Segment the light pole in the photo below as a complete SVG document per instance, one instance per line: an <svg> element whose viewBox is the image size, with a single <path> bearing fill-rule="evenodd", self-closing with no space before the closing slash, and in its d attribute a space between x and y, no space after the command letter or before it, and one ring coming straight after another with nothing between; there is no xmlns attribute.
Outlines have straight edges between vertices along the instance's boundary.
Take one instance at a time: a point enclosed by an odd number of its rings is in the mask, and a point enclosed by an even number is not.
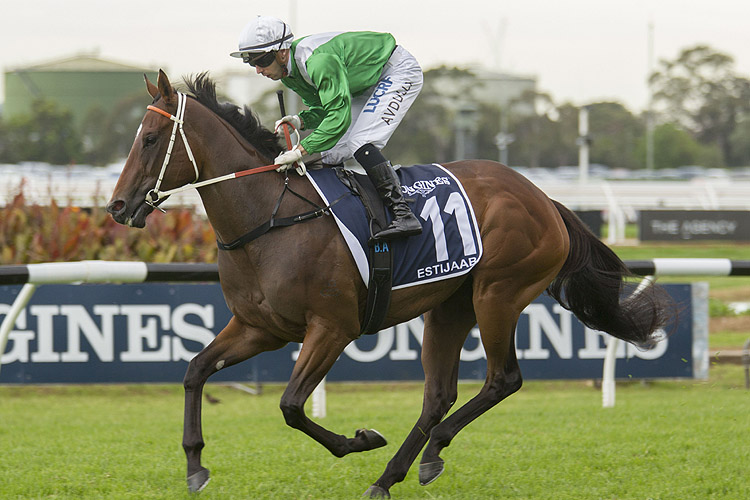
<svg viewBox="0 0 750 500"><path fill-rule="evenodd" d="M653 23L649 23L648 36L648 74L647 78L648 94L648 108L646 114L646 124L647 128L646 133L646 167L649 172L653 171L654 167L654 125L653 102L653 92L650 80L653 69L653 56L654 34L654 28Z"/></svg>
<svg viewBox="0 0 750 500"><path fill-rule="evenodd" d="M456 159L459 160L475 157L477 153L476 140L476 134L478 130L477 120L478 114L478 108L476 104L472 102L464 102L459 105L455 122L455 147Z"/></svg>
<svg viewBox="0 0 750 500"><path fill-rule="evenodd" d="M582 106L579 111L579 136L576 142L579 147L579 182L585 183L588 179L589 167L589 148L591 141L589 134L588 109L588 106Z"/></svg>
<svg viewBox="0 0 750 500"><path fill-rule="evenodd" d="M499 151L499 162L507 166L508 164L508 152L507 150L509 145L514 142L515 138L514 134L508 133L508 120L507 116L508 112L502 110L501 119L501 131L495 136L494 141Z"/></svg>

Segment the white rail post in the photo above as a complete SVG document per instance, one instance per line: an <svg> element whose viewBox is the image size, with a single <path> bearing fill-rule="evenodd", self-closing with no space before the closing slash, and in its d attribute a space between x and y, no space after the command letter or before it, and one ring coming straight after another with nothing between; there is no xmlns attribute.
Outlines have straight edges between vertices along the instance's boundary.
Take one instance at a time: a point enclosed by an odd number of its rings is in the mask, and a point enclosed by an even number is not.
<svg viewBox="0 0 750 500"><path fill-rule="evenodd" d="M615 406L615 395L616 391L615 374L616 355L620 340L619 338L611 337L607 347L603 366L602 387L602 407L607 408ZM653 276L646 276L631 295L631 297L635 296L642 292L653 280Z"/></svg>
<svg viewBox="0 0 750 500"><path fill-rule="evenodd" d="M36 289L36 285L31 283L25 283L22 288L5 317L0 328L0 369L2 366L1 358L5 350L9 335L15 324L16 320L20 313L29 301Z"/></svg>
<svg viewBox="0 0 750 500"><path fill-rule="evenodd" d="M615 406L615 394L616 390L615 373L616 354L621 340L615 337L610 337L607 347L603 368L602 389L602 408L609 408Z"/></svg>
<svg viewBox="0 0 750 500"><path fill-rule="evenodd" d="M327 405L326 401L326 397L325 376L323 379L314 390L312 394L312 414L313 418L325 418L327 413L326 409Z"/></svg>
<svg viewBox="0 0 750 500"><path fill-rule="evenodd" d="M147 264L142 262L128 262L87 260L76 262L61 262L30 264L26 265L28 273L28 280L22 288L0 326L0 368L2 364L1 358L6 346L9 335L21 310L26 306L39 284L94 282L143 282L147 275Z"/></svg>

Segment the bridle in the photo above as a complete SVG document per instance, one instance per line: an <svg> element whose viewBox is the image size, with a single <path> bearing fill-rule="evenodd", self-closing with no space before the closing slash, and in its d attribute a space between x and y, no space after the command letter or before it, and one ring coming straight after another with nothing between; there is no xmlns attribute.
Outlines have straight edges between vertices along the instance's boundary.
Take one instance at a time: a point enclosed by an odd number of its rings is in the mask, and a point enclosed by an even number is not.
<svg viewBox="0 0 750 500"><path fill-rule="evenodd" d="M199 174L197 165L183 129L185 112L188 98L184 93L177 92L178 100L177 114L173 115L164 110L152 105L147 106L147 110L153 111L172 120L174 124L169 145L155 187L146 194L145 203L165 213L156 203L175 193L249 175L276 170L281 166L277 164L266 165L228 174L198 182ZM272 229L289 226L331 214L330 208L350 193L345 193L325 207L321 207L289 188L289 180L286 167L284 171L285 176L284 188L275 205L271 217L268 221L227 244L217 241L218 249L223 250L233 250L241 247ZM178 129L185 145L186 151L195 171L195 180L180 187L161 192L160 187L167 167L169 163L176 136ZM280 218L276 216L284 196L287 191L311 205L316 209L295 216ZM292 125L288 123L283 123L287 145L291 150L293 146L290 134L290 128L295 136L298 145L300 138L298 130ZM296 171L301 175L306 175L305 165L301 161L295 164Z"/></svg>
<svg viewBox="0 0 750 500"><path fill-rule="evenodd" d="M173 194L235 178L278 169L279 165L273 164L249 169L198 182L199 176L198 168L183 128L185 113L188 99L186 94L177 91L178 103L176 116L164 110L152 105L147 106L147 110L153 111L169 119L174 122L168 147L155 187L146 194L145 203L158 210L165 212L157 203ZM161 184L171 157L178 129L182 138L186 151L195 171L195 180L183 186L164 191L160 190Z"/></svg>
<svg viewBox="0 0 750 500"><path fill-rule="evenodd" d="M168 147L155 187L146 194L146 203L154 208L164 211L156 205L158 201L184 188L194 187L199 177L199 171L192 152L183 129L185 110L186 110L187 96L181 92L177 92L178 102L176 115L173 115L164 110L152 105L147 106L147 110L154 111L168 118L174 122ZM160 191L160 187L165 173L170 160L178 128L183 141L184 145L195 172L195 180L190 184L176 190Z"/></svg>

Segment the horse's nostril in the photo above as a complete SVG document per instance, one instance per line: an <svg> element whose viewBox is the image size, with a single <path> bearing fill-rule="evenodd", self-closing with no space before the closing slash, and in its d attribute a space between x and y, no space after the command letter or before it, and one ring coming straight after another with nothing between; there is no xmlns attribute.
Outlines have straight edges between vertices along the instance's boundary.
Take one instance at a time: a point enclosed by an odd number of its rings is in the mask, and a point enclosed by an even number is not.
<svg viewBox="0 0 750 500"><path fill-rule="evenodd" d="M120 213L124 210L126 203L122 200L117 200L112 202L107 205L107 211L111 214L115 214Z"/></svg>

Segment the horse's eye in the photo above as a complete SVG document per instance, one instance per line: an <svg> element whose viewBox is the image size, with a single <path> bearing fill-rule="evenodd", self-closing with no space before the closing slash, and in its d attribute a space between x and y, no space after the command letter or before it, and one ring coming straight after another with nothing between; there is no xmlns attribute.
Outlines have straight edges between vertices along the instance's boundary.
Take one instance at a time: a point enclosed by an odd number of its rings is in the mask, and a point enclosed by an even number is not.
<svg viewBox="0 0 750 500"><path fill-rule="evenodd" d="M149 134L144 136L143 140L143 144L144 148L149 147L153 145L157 142L158 136L154 134Z"/></svg>

